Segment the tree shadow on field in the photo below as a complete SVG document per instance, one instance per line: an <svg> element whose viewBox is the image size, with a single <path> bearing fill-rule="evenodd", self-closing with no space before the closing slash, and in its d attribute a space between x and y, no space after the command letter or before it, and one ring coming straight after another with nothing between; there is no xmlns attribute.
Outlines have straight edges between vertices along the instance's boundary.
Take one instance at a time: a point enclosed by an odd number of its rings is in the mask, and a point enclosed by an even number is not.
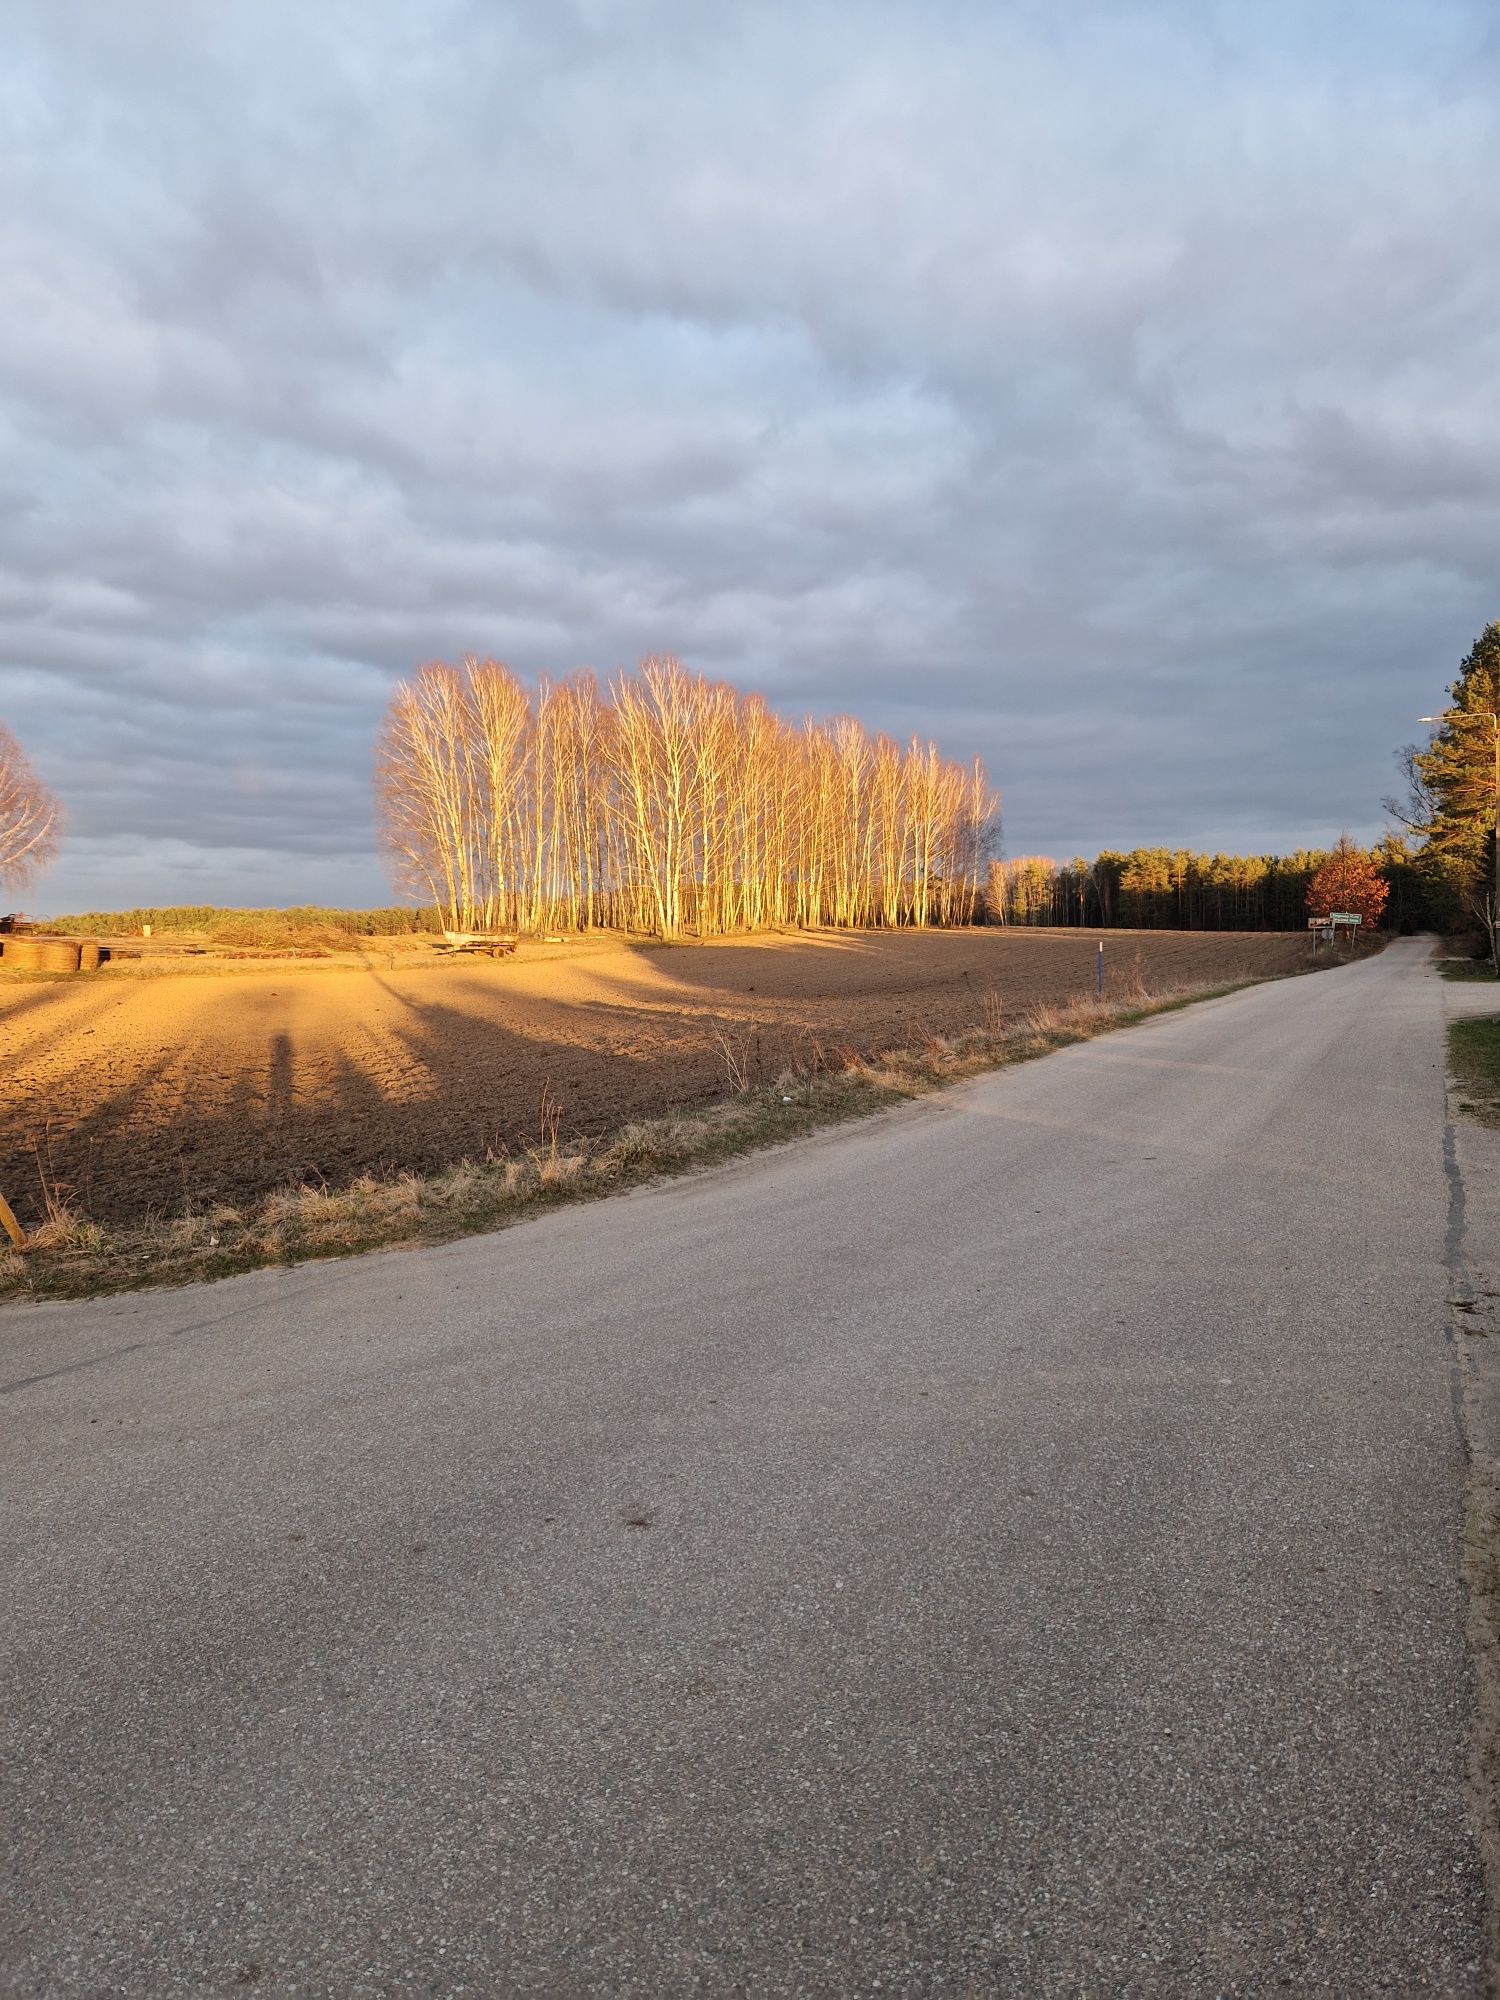
<svg viewBox="0 0 1500 2000"><path fill-rule="evenodd" d="M150 1190L141 1205L130 1212L135 1220L172 1201L172 1182L151 1132L133 1133L142 1107L153 1105L153 1094L175 1061L175 1054L167 1051L134 1073L126 1087L108 1094L83 1115L70 1118L64 1100L49 1097L14 1119L7 1117L0 1132L0 1184L23 1227L42 1223L53 1206L73 1207L90 1219L100 1219L119 1202L119 1191L139 1187Z"/></svg>
<svg viewBox="0 0 1500 2000"><path fill-rule="evenodd" d="M636 997L648 999L664 984L695 993L723 995L735 1000L764 992L772 995L817 994L823 969L835 984L847 983L851 969L867 969L876 976L902 948L897 941L916 934L909 931L818 930L765 932L673 941L621 938L620 947L649 965L651 977L636 981L593 968L592 975L624 1002Z"/></svg>
<svg viewBox="0 0 1500 2000"><path fill-rule="evenodd" d="M54 983L27 991L0 986L0 1091L10 1069L58 1034L65 1024L59 1017L67 1012L66 1033L72 1039L84 1027L95 1025L105 1012L111 995L97 986L69 986L61 979ZM34 1015L38 1018L27 1021L25 1029L18 1034L16 1024L24 1017ZM53 1019L42 1010L53 1009Z"/></svg>
<svg viewBox="0 0 1500 2000"><path fill-rule="evenodd" d="M69 986L62 977L39 985L0 981L0 1032L22 1015L39 1008L59 1004L76 995L77 988Z"/></svg>
<svg viewBox="0 0 1500 2000"><path fill-rule="evenodd" d="M743 1007L771 1002L830 1011L907 998L913 1008L950 1011L962 990L999 990L1009 999L1059 1002L1093 991L1098 944L1105 942L1105 994L1123 997L1140 984L1168 988L1182 979L1207 983L1299 970L1308 956L1302 933L1124 930L1116 928L979 925L903 927L861 933L778 933L763 945L758 937L649 948L655 987L720 995ZM629 984L620 982L620 997L629 997Z"/></svg>
<svg viewBox="0 0 1500 2000"><path fill-rule="evenodd" d="M1063 953L1048 952L1043 965L999 927L929 927L866 931L775 934L764 944L759 937L648 948L652 978L639 983L595 971L596 982L612 989L620 1005L645 1004L689 1018L712 1011L726 1031L867 1056L971 1030L991 1017L990 998L998 989L1006 1000L1062 999L1092 989L1094 942L1074 931Z"/></svg>
<svg viewBox="0 0 1500 2000"><path fill-rule="evenodd" d="M180 1048L162 1051L82 1116L60 1104L34 1108L0 1133L0 1184L27 1227L43 1220L47 1203L33 1148L40 1143L58 1192L74 1198L82 1215L112 1227L228 1206L248 1207L278 1188L308 1183L342 1187L364 1174L429 1173L454 1163L599 1136L629 1122L721 1096L730 1082L722 1054L705 1035L695 1044L654 1033L636 1014L618 1013L612 1039L586 1017L575 1040L497 1021L490 1013L411 997L371 974L400 1007L400 1019L376 1032L367 1023L344 1044L306 1049L286 1026L268 1031L256 1062L231 1054L217 1073L202 1060L184 1082Z"/></svg>
<svg viewBox="0 0 1500 2000"><path fill-rule="evenodd" d="M1027 998L1063 998L1090 983L1098 934L1077 929L1046 931L1031 927L929 925L842 931L791 932L632 947L651 958L651 989L660 1003L663 987L721 997L743 1016L779 1006L804 1009L807 1025L828 1033L838 1028L841 1009L850 1011L851 1024L863 1007L891 1012L934 1009L935 1032L951 1032L958 1015L969 1025L979 1010L973 998L999 985L1014 985ZM596 972L600 985L612 984L621 1001L632 998L633 983Z"/></svg>
<svg viewBox="0 0 1500 2000"><path fill-rule="evenodd" d="M267 1123L275 1126L285 1121L291 1113L293 1101L293 1059L291 1039L286 1033L278 1033L271 1038L268 1080L265 1103Z"/></svg>
<svg viewBox="0 0 1500 2000"><path fill-rule="evenodd" d="M998 951L961 934L895 933L779 938L767 945L640 946L641 980L612 952L592 961L579 999L509 978L509 962L464 967L458 976L353 974L334 1005L310 1005L311 988L254 991L205 1014L199 1039L142 1048L130 1067L99 1070L86 1035L65 1050L55 1085L41 1081L7 1106L0 1066L0 1187L29 1227L46 1214L45 1176L88 1217L114 1227L226 1204L247 1208L275 1189L306 1182L338 1188L364 1174L429 1173L459 1161L601 1136L631 1121L710 1101L737 1086L961 1032L984 1021L996 992L1008 1006L1092 988L1092 936L1076 932L1039 955L1051 970L1025 982L1018 968L1039 963L1022 939ZM818 966L854 968L854 980L765 986L756 969L800 957ZM929 984L899 975L903 956L935 969ZM42 1021L53 989L26 998L27 1020ZM56 1024L68 1039L96 1017L69 1013ZM1122 940L1110 950L1122 974L1129 963ZM944 938L940 948L908 948L920 936Z"/></svg>

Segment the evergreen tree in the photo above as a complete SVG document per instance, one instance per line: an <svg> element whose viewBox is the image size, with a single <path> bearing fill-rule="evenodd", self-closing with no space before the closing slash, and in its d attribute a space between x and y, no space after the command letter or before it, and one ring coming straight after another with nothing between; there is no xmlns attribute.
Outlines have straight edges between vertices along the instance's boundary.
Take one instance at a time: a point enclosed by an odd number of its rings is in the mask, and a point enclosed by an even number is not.
<svg viewBox="0 0 1500 2000"><path fill-rule="evenodd" d="M1448 691L1450 700L1426 749L1409 748L1402 759L1410 787L1405 803L1392 803L1397 817L1422 840L1416 866L1426 888L1434 921L1452 923L1477 919L1484 925L1495 953L1495 846L1500 770L1500 622L1491 622L1475 642Z"/></svg>
<svg viewBox="0 0 1500 2000"><path fill-rule="evenodd" d="M1472 877L1482 877L1491 864L1490 850L1495 823L1497 738L1500 734L1500 622L1493 622L1480 636L1461 666L1459 677L1449 688L1450 703L1426 751L1412 752L1410 762L1417 795L1413 800L1428 849Z"/></svg>

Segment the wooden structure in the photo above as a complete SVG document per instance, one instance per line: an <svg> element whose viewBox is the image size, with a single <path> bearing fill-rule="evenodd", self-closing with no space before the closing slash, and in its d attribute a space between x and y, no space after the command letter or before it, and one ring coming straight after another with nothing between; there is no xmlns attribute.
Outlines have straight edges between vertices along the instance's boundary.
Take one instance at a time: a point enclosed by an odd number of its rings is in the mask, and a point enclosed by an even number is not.
<svg viewBox="0 0 1500 2000"><path fill-rule="evenodd" d="M439 948L455 953L482 955L498 958L514 954L518 941L512 933L473 933L444 930L443 943Z"/></svg>

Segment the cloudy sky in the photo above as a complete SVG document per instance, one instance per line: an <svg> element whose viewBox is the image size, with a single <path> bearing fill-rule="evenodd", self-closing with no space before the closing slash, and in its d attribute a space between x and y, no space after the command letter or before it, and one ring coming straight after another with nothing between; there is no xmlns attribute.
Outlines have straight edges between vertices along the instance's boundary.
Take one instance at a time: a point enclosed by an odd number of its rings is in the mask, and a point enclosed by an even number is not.
<svg viewBox="0 0 1500 2000"><path fill-rule="evenodd" d="M385 901L369 811L370 739L394 681L422 660L488 651L526 674L626 664L653 650L764 691L788 714L842 712L985 759L1004 793L1006 851L1062 854L1147 841L1268 850L1380 829L1392 758L1500 603L1500 11L1491 0L857 0L705 6L701 0L297 0L0 0L0 709L71 810L66 854L32 900L51 910L155 900Z"/></svg>

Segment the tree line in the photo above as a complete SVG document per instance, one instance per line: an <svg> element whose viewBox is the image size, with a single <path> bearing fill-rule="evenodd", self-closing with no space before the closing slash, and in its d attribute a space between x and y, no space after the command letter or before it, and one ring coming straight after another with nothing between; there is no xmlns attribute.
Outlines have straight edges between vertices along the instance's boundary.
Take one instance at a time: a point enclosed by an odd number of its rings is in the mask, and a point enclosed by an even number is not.
<svg viewBox="0 0 1500 2000"><path fill-rule="evenodd" d="M1041 855L990 863L982 905L989 921L1008 924L1095 927L1230 930L1295 930L1305 927L1311 887L1330 858L1329 852L1303 850L1284 856L1211 855L1163 848L1143 848L1060 862ZM1366 850L1341 842L1339 852L1358 855L1387 884L1387 919L1400 929L1423 921L1423 884L1404 841L1394 836Z"/></svg>
<svg viewBox="0 0 1500 2000"><path fill-rule="evenodd" d="M280 933L322 930L352 938L441 933L441 916L434 907L416 908L406 905L358 910L319 906L257 908L197 905L193 906L139 906L110 912L90 911L57 916L50 920L56 928L75 934L105 937L139 935L148 925L155 935L192 934L226 942L261 942L261 934L273 941Z"/></svg>
<svg viewBox="0 0 1500 2000"><path fill-rule="evenodd" d="M460 665L430 664L395 689L377 743L377 809L382 844L399 886L439 906L448 928L464 931L624 928L668 938L785 926L921 926L967 923L975 919L998 804L981 763L958 765L918 738L903 746L849 718L790 725L760 698L657 657L603 685L588 671L530 687L498 661L470 659Z"/></svg>

